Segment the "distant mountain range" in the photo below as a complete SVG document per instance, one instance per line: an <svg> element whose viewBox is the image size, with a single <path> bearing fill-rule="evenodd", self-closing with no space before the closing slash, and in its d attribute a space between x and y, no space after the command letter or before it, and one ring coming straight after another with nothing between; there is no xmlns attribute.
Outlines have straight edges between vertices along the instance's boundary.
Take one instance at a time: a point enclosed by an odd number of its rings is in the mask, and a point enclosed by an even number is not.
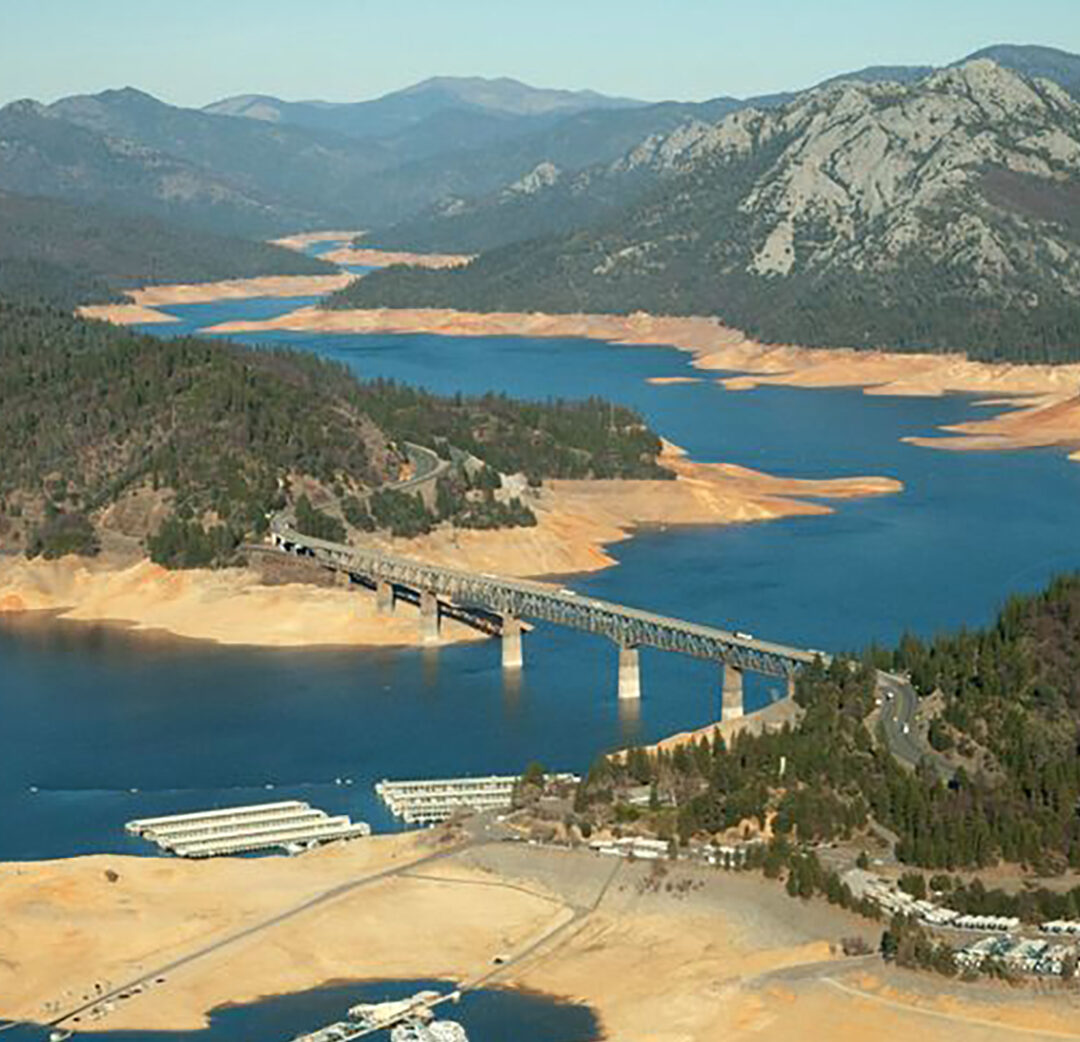
<svg viewBox="0 0 1080 1042"><path fill-rule="evenodd" d="M584 148L567 147L568 120L551 136L533 135L518 144L512 160L508 149L486 150L487 170L521 169L520 175L503 177L488 193L470 195L451 186L452 169L443 170L448 185L436 203L395 223L378 225L367 238L391 248L472 253L540 235L558 234L598 220L652 187L659 178L676 171L680 141L691 140L719 119L741 109L772 109L789 104L805 92L789 92L746 99L718 98L706 103L653 106L630 113L604 113L593 119L586 135L594 158L583 165ZM954 68L971 60L987 59L1025 76L1050 79L1080 99L1080 56L1046 47L1002 45L986 48L948 67ZM810 90L820 90L843 82L911 84L933 73L932 66L873 66L827 79ZM633 142L617 132L616 117L621 132L632 118L637 135ZM414 166L399 183L398 192L403 192ZM625 145L617 151L608 149L618 141ZM537 162L526 168L526 155Z"/></svg>
<svg viewBox="0 0 1080 1042"><path fill-rule="evenodd" d="M538 119L562 116L585 110L639 107L648 103L630 99L610 97L590 90L574 91L536 88L509 78L488 79L477 77L436 77L373 100L348 103L317 101L288 102L272 96L254 94L235 96L205 106L204 112L221 115L238 116L275 123L295 124L361 138L389 137L450 111L486 117L504 126L514 119Z"/></svg>
<svg viewBox="0 0 1080 1042"><path fill-rule="evenodd" d="M131 88L63 99L48 106L24 100L0 108L0 190L57 197L151 216L205 230L261 237L309 228L350 226L383 229L427 212L424 221L510 187L547 163L565 176L616 159L650 136L668 134L689 120L712 123L744 107L773 107L791 101L791 94L752 99L721 97L701 103L666 102L650 104L583 91L541 90L510 80L437 78L372 101L345 104L290 102L254 95L224 100L201 110L178 108ZM1080 57L1045 48L1002 46L986 52L1005 66L1055 79L1070 91L1080 90ZM843 77L867 81L917 78L925 69L865 69ZM417 226L415 242L443 237ZM406 242L406 233L392 232L394 241Z"/></svg>
<svg viewBox="0 0 1080 1042"><path fill-rule="evenodd" d="M54 196L78 203L101 204L214 231L259 236L353 218L351 209L343 202L360 176L380 165L376 150L347 139L298 128L220 117L168 105L131 88L69 98L47 106L24 100L0 109L0 190Z"/></svg>
<svg viewBox="0 0 1080 1042"><path fill-rule="evenodd" d="M510 80L436 78L376 100L342 105L245 95L198 110L171 106L132 88L62 99L50 105L21 100L0 109L0 192L39 197L37 204L11 203L19 220L59 229L40 196L77 206L104 241L161 245L144 270L137 250L117 249L117 265L57 233L78 262L61 278L46 234L9 238L3 256L10 285L47 269L68 294L101 291L169 269L211 278L213 249L193 239L169 238L163 226L257 238L316 228L368 228L366 241L380 246L485 253L472 267L455 273L384 273L365 280L342 299L407 304L436 301L481 308L496 306L714 312L767 338L820 343L978 346L984 353L1021 338L1028 356L1053 355L1075 334L1076 99L1080 96L1080 57L1044 47L999 45L946 69L877 66L838 76L811 90L747 99L646 103L587 92L541 90ZM242 257L235 244L218 248L245 272L266 265L296 270L280 253ZM106 227L116 214L160 224Z"/></svg>
<svg viewBox="0 0 1080 1042"><path fill-rule="evenodd" d="M444 306L471 309L715 314L771 342L931 350L966 347L978 356L1052 360L1080 357L1080 102L1052 81L1030 79L983 58L943 70L906 85L846 78L775 108L743 108L713 125L698 121L646 140L616 162L563 181L540 169L490 206L517 219L571 207L603 211L599 218L562 235L531 239L491 250L463 270L432 272L393 269L373 274L337 296L336 306Z"/></svg>

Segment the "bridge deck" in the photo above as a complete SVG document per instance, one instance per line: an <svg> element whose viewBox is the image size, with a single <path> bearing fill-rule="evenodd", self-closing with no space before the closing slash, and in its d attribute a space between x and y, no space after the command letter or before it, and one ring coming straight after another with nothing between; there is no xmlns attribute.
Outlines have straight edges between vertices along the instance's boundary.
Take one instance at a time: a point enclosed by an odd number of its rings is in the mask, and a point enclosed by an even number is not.
<svg viewBox="0 0 1080 1042"><path fill-rule="evenodd" d="M376 550L343 545L300 534L277 518L271 528L275 543L286 550L309 555L325 565L376 581L386 581L417 590L428 590L462 608L561 624L607 637L624 646L647 646L729 664L736 668L787 678L821 653L765 641L750 636L660 615L589 597L534 581L507 578L434 565Z"/></svg>

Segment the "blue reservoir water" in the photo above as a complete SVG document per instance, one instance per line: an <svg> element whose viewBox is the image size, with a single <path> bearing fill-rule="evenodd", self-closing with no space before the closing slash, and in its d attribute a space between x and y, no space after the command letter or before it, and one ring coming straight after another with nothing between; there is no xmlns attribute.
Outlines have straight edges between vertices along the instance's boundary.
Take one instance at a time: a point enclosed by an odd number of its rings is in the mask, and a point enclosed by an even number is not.
<svg viewBox="0 0 1080 1042"><path fill-rule="evenodd" d="M304 992L264 999L252 1004L236 1005L212 1011L208 1028L191 1032L95 1031L93 1037L100 1042L283 1042L328 1023L344 1019L349 1007L363 1001L384 1001L405 998L422 989L448 990L447 983L419 980L329 986ZM444 1006L439 1016L461 1022L474 1042L498 1042L508 1038L516 1042L592 1042L600 1037L600 1028L592 1011L587 1007L560 1002L547 997L514 990L484 989L466 994L457 1005ZM19 1027L4 1034L5 1042L43 1042L48 1033L38 1027Z"/></svg>
<svg viewBox="0 0 1080 1042"><path fill-rule="evenodd" d="M0 624L0 717L5 744L0 769L0 859L52 857L91 851L150 852L121 829L133 817L210 804L296 796L392 828L370 789L378 778L519 770L534 757L557 769L584 769L597 751L701 725L716 717L720 679L714 666L660 653L643 653L644 699L635 710L615 699L615 650L603 640L542 625L526 638L526 670L519 680L504 679L495 642L430 652L230 649L129 635L114 629L9 619ZM855 392L771 388L729 393L713 382L655 386L648 376L696 375L685 355L666 348L614 347L582 340L275 334L247 338L254 343L303 348L343 361L362 377L386 376L444 392L497 390L537 398L603 395L639 408L655 428L702 460L724 460L794 476L885 474L905 482L903 494L836 504L835 515L752 525L649 530L613 547L620 566L568 582L593 595L832 651L988 620L1008 592L1034 589L1056 572L1080 566L1080 468L1055 451L1002 454L945 453L904 445L899 439L984 413L969 399L874 398ZM169 309L183 321L155 329L168 336L236 317L267 317L309 301L242 300ZM757 678L749 690L753 705L772 697L768 683Z"/></svg>

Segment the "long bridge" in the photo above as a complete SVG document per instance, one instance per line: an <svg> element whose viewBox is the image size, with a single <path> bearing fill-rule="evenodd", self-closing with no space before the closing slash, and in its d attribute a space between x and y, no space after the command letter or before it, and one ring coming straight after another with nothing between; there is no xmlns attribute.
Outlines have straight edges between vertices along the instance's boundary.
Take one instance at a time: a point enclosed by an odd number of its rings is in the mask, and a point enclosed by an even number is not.
<svg viewBox="0 0 1080 1042"><path fill-rule="evenodd" d="M759 640L748 634L723 630L584 596L546 584L433 565L404 556L327 541L299 533L280 516L271 521L271 541L281 551L312 559L342 576L344 582L362 584L376 591L377 611L391 613L398 597L419 603L422 641L437 643L442 614L463 615L502 637L502 664L507 670L523 667L522 620L537 620L570 627L609 638L619 648L618 695L625 700L641 697L639 647L650 647L717 662L722 665L722 713L724 720L744 715L743 681L746 671L784 679L790 696L797 672L823 653Z"/></svg>

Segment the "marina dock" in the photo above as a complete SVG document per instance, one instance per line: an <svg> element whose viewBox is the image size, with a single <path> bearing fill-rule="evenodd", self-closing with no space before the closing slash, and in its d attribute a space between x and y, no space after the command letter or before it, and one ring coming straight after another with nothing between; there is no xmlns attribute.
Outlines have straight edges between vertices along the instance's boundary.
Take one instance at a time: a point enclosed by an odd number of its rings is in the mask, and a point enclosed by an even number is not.
<svg viewBox="0 0 1080 1042"><path fill-rule="evenodd" d="M242 806L135 820L125 824L126 831L155 843L163 850L181 857L196 858L239 854L278 849L291 853L297 853L323 843L367 836L372 832L365 822L354 822L346 815L333 816L302 801L280 801L272 803Z"/></svg>
<svg viewBox="0 0 1080 1042"><path fill-rule="evenodd" d="M512 808L514 789L519 780L518 776L493 776L394 781L384 780L375 785L376 791L393 815L410 824L429 824L444 821L461 811L479 812L508 810ZM578 778L570 773L551 776L568 782L576 782Z"/></svg>
<svg viewBox="0 0 1080 1042"><path fill-rule="evenodd" d="M488 776L469 778L392 781L384 780L376 784L375 789L392 814L410 824L428 824L446 820L461 810L482 811L511 809L517 776Z"/></svg>

